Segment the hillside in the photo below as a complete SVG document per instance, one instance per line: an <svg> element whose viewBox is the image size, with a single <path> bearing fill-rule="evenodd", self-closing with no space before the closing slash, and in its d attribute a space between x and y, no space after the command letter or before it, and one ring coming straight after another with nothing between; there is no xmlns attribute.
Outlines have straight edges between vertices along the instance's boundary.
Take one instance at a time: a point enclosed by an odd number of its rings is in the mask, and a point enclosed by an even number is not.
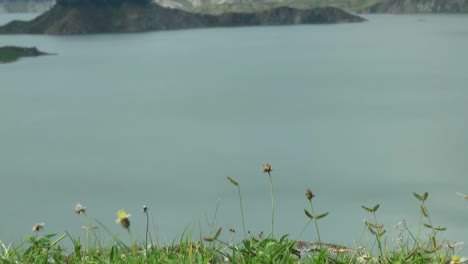
<svg viewBox="0 0 468 264"><path fill-rule="evenodd" d="M162 5L170 7L181 8L187 11L214 14L220 14L226 12L256 12L263 10L284 6L302 9L309 9L317 7L333 6L347 11L363 13L464 13L468 12L468 0L155 0Z"/></svg>
<svg viewBox="0 0 468 264"><path fill-rule="evenodd" d="M371 13L468 13L468 0L383 0L383 1L372 6L366 10L362 10Z"/></svg>
<svg viewBox="0 0 468 264"><path fill-rule="evenodd" d="M110 0L118 3L110 3L105 0L99 1L93 1L88 3L74 0L64 0L58 2L53 8L31 21L14 21L0 28L0 33L7 34L79 34L102 33L137 32L157 30L165 30L210 27L221 27L271 25L283 25L329 23L358 22L364 21L363 18L350 14L336 8L318 8L307 10L300 10L286 7L276 8L254 13L226 13L216 16L191 13L176 9L165 8L158 5L142 1L138 3L128 0Z"/></svg>
<svg viewBox="0 0 468 264"><path fill-rule="evenodd" d="M190 12L209 14L219 14L229 12L257 12L285 6L300 9L310 9L318 7L336 7L350 12L367 13L464 13L468 12L468 0L151 0L164 7L179 9ZM23 12L30 12L41 13L47 11L55 4L55 0L0 0L0 13ZM58 0L63 3L79 1L81 0ZM97 3L103 0L96 0Z"/></svg>
<svg viewBox="0 0 468 264"><path fill-rule="evenodd" d="M52 7L55 3L55 0L0 0L0 14L3 13L41 13L46 11Z"/></svg>

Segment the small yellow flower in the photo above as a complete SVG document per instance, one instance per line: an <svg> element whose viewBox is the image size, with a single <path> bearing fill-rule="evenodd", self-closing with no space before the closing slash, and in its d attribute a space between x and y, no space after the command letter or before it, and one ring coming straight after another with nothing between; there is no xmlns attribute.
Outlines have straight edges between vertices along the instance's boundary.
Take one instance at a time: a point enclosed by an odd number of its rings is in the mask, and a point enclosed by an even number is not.
<svg viewBox="0 0 468 264"><path fill-rule="evenodd" d="M270 163L266 162L265 164L264 162L263 168L263 172L267 172L268 173L272 171L272 167Z"/></svg>
<svg viewBox="0 0 468 264"><path fill-rule="evenodd" d="M43 223L39 223L35 224L32 228L32 231L36 233L40 231L42 229L43 229L45 224Z"/></svg>
<svg viewBox="0 0 468 264"><path fill-rule="evenodd" d="M86 210L86 207L78 203L79 204L76 204L74 211L75 213L79 215L81 213L85 214Z"/></svg>
<svg viewBox="0 0 468 264"><path fill-rule="evenodd" d="M461 264L468 263L468 258L464 257L461 258L457 255L453 255L451 259L450 264Z"/></svg>
<svg viewBox="0 0 468 264"><path fill-rule="evenodd" d="M128 229L130 225L130 222L128 218L132 215L126 213L124 210L119 210L117 214L118 216L116 223L120 224L126 229Z"/></svg>

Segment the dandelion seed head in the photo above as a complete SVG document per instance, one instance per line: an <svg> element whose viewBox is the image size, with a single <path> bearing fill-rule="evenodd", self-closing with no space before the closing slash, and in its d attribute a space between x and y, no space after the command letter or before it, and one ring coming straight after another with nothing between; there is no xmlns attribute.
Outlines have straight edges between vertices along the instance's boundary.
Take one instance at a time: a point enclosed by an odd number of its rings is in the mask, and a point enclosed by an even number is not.
<svg viewBox="0 0 468 264"><path fill-rule="evenodd" d="M268 173L272 171L272 167L270 163L267 162L263 164L263 172Z"/></svg>
<svg viewBox="0 0 468 264"><path fill-rule="evenodd" d="M86 210L86 207L79 203L77 204L76 205L74 211L75 213L79 215L81 213L85 214Z"/></svg>
<svg viewBox="0 0 468 264"><path fill-rule="evenodd" d="M32 228L32 231L36 233L40 231L42 229L43 229L45 224L43 223L39 223L35 224Z"/></svg>

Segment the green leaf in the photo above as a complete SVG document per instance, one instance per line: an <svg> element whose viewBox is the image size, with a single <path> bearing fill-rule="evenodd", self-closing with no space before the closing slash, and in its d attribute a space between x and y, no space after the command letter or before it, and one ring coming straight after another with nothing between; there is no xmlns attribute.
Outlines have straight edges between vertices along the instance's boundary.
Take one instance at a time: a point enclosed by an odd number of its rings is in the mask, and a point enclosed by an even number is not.
<svg viewBox="0 0 468 264"><path fill-rule="evenodd" d="M110 252L110 258L111 262L113 262L118 260L119 252L118 254L118 249L116 245L113 245Z"/></svg>
<svg viewBox="0 0 468 264"><path fill-rule="evenodd" d="M433 229L433 226L426 223L424 223L424 226L428 228Z"/></svg>
<svg viewBox="0 0 468 264"><path fill-rule="evenodd" d="M428 195L428 192L425 192L423 196L423 201L425 201L428 197L429 193Z"/></svg>
<svg viewBox="0 0 468 264"><path fill-rule="evenodd" d="M306 209L305 210L304 208L305 215L311 219L313 219L312 213L311 215Z"/></svg>
<svg viewBox="0 0 468 264"><path fill-rule="evenodd" d="M360 206L367 211L372 213L373 212L372 209L363 205Z"/></svg>
<svg viewBox="0 0 468 264"><path fill-rule="evenodd" d="M214 238L212 239L217 239L219 236L222 230L222 227L220 227L215 234Z"/></svg>
<svg viewBox="0 0 468 264"><path fill-rule="evenodd" d="M328 212L321 214L317 216L316 215L316 219L320 219L325 217L330 213Z"/></svg>
<svg viewBox="0 0 468 264"><path fill-rule="evenodd" d="M422 196L418 194L415 192L413 192L413 194L415 197L417 199L421 201L424 201Z"/></svg>
<svg viewBox="0 0 468 264"><path fill-rule="evenodd" d="M378 203L377 205L375 205L372 209L373 212L376 212L380 206Z"/></svg>
<svg viewBox="0 0 468 264"><path fill-rule="evenodd" d="M227 178L233 185L238 186L239 185L237 181L235 181L232 177L228 176L227 177Z"/></svg>
<svg viewBox="0 0 468 264"><path fill-rule="evenodd" d="M438 226L439 227L434 227L435 230L440 231L444 231L448 229L446 227L442 227Z"/></svg>
<svg viewBox="0 0 468 264"><path fill-rule="evenodd" d="M386 230L384 229L378 233L376 234L380 237L382 237L386 232Z"/></svg>
<svg viewBox="0 0 468 264"><path fill-rule="evenodd" d="M373 228L369 226L368 227L369 231L374 235L376 235L377 234L375 230L373 230Z"/></svg>

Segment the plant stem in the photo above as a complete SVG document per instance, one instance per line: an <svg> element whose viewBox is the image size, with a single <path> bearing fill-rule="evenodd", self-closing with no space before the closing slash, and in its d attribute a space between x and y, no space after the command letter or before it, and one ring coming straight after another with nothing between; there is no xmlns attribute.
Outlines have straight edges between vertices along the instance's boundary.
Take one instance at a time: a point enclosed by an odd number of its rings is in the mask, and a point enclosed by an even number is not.
<svg viewBox="0 0 468 264"><path fill-rule="evenodd" d="M83 213L86 219L88 225L91 229L91 231L93 234L93 235L97 242L100 250L102 251L103 249L101 242L99 238L96 233L95 229L92 225L91 220L88 215L84 212Z"/></svg>
<svg viewBox="0 0 468 264"><path fill-rule="evenodd" d="M309 200L311 209L311 213L313 217L314 222L317 234L318 240L320 246L320 250L322 248L322 244L320 236L320 234L317 221L315 213L313 207L312 199Z"/></svg>
<svg viewBox="0 0 468 264"><path fill-rule="evenodd" d="M309 219L309 220L304 226L294 240L297 241L301 236L306 229L309 225L311 223L312 219Z"/></svg>
<svg viewBox="0 0 468 264"><path fill-rule="evenodd" d="M378 242L378 247L381 259L382 257L383 259L383 253L382 248L381 239L379 234L376 234L377 244ZM375 211L372 213L374 217L374 223L377 224L377 220L376 216ZM381 231L379 227L379 232Z"/></svg>
<svg viewBox="0 0 468 264"><path fill-rule="evenodd" d="M247 238L245 226L245 222L244 218L243 207L242 200L241 196L240 185L237 185L238 189L239 198L241 211L242 218L243 230L244 234L244 238Z"/></svg>
<svg viewBox="0 0 468 264"><path fill-rule="evenodd" d="M148 254L148 242L149 226L149 218L148 213L145 209L146 219L146 230L145 243L146 259L147 263L149 263Z"/></svg>
<svg viewBox="0 0 468 264"><path fill-rule="evenodd" d="M272 178L270 172L268 172L270 183L271 200L272 204L272 223L270 237L274 237L274 198L273 187Z"/></svg>

